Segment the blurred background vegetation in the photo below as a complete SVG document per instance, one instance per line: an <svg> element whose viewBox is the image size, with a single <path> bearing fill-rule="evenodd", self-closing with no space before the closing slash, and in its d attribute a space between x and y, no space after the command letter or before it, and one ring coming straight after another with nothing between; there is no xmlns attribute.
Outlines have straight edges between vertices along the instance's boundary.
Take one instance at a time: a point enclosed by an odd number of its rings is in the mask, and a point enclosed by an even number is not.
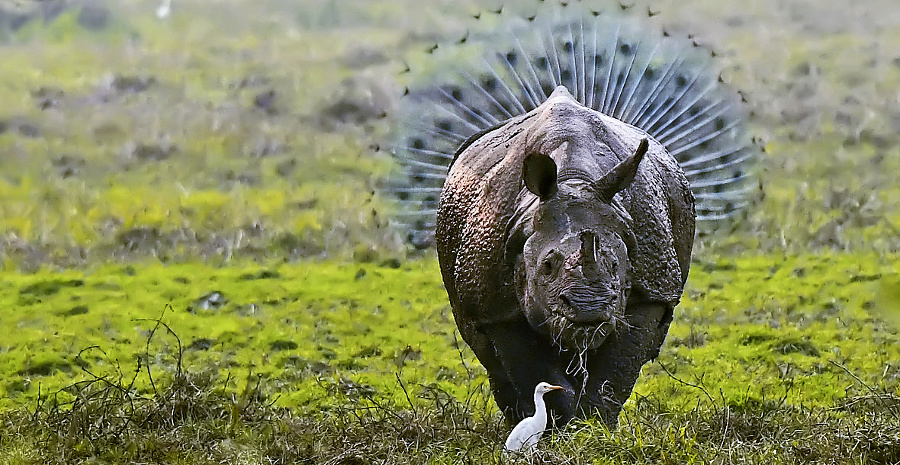
<svg viewBox="0 0 900 465"><path fill-rule="evenodd" d="M391 227L394 207L380 188L395 166L389 153L391 117L402 92L405 66L427 71L422 57L430 46L462 38L474 12L496 8L501 2L415 1L176 1L165 19L157 16L158 3L146 1L54 0L32 1L0 1L0 158L0 254L9 269L33 270L43 265L69 267L149 256L165 261L207 260L218 264L238 256L263 260L326 257L367 261L409 256L403 232ZM900 191L893 175L899 168L900 13L885 0L827 3L808 0L747 2L653 1L651 22L716 51L725 79L745 95L754 132L766 147L756 204L733 229L701 241L697 252L781 251L789 253L822 250L896 252L900 246ZM647 3L637 2L632 11L646 16Z"/></svg>

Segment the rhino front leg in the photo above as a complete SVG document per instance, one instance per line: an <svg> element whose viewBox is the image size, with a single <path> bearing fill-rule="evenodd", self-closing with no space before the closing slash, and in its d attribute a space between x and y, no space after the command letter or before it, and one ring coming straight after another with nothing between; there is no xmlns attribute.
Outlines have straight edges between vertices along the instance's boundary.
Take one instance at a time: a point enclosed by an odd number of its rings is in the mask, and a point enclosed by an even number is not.
<svg viewBox="0 0 900 465"><path fill-rule="evenodd" d="M495 400L511 425L534 413L533 396L535 387L539 382L544 381L564 387L565 391L546 396L545 401L556 425L563 425L575 416L575 400L571 384L565 375L565 366L558 356L559 351L553 347L531 328L527 321L522 321L484 325L478 328L476 336L478 343L472 345L479 359L488 371Z"/></svg>
<svg viewBox="0 0 900 465"><path fill-rule="evenodd" d="M671 321L674 304L658 303L646 303L629 306L626 310L626 324L619 327L609 340L594 353L589 355L587 364L589 376L586 391L587 395L579 409L582 414L597 413L608 426L616 426L621 408L630 395L643 365L658 356L660 348L666 336Z"/></svg>

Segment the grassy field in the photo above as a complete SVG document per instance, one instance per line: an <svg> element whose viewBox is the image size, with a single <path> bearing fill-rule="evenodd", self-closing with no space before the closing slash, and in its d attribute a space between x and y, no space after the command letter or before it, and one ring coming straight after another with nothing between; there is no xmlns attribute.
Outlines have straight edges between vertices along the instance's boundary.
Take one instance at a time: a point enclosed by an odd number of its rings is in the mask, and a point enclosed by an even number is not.
<svg viewBox="0 0 900 465"><path fill-rule="evenodd" d="M507 431L490 397L484 370L457 335L432 251L412 250L392 223L394 205L381 188L396 167L386 149L406 64L423 66L430 45L462 37L474 11L495 8L499 2L205 1L176 2L171 18L157 20L151 2L100 3L85 0L42 20L50 2L0 2L0 327L8 332L0 341L0 463L529 463L499 454ZM548 437L531 463L900 463L900 183L900 11L887 0L828 3L809 0L743 2L653 1L654 22L716 49L726 80L745 93L754 131L764 142L760 189L751 211L730 230L698 238L689 282L660 358L646 367L615 431L587 420Z"/></svg>

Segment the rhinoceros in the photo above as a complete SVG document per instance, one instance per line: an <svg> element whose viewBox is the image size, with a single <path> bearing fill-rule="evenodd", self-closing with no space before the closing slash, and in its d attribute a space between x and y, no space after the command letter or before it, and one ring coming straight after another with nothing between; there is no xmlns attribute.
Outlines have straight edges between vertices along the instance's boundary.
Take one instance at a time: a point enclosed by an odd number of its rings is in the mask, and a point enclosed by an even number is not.
<svg viewBox="0 0 900 465"><path fill-rule="evenodd" d="M497 404L512 424L533 413L532 393L539 381L566 387L566 393L548 398L547 405L558 425L576 417L595 415L614 426L623 404L630 395L642 366L658 355L688 277L695 226L694 199L682 169L665 148L644 131L582 105L561 85L537 108L472 136L456 152L440 197L434 236L442 275L459 331L486 369Z"/></svg>

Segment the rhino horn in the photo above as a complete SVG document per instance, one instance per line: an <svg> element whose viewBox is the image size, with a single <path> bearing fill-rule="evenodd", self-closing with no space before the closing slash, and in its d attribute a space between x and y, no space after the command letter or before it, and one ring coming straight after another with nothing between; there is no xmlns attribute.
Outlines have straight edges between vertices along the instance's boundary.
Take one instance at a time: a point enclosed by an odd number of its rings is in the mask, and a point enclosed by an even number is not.
<svg viewBox="0 0 900 465"><path fill-rule="evenodd" d="M525 185L528 190L538 196L542 201L550 198L557 192L557 165L550 156L540 153L534 152L527 155L524 161L523 172L523 176Z"/></svg>
<svg viewBox="0 0 900 465"><path fill-rule="evenodd" d="M643 138L633 154L620 162L601 178L594 183L593 187L601 199L606 202L611 202L614 195L628 186L633 180L635 176L639 165L648 148L649 143L647 138Z"/></svg>
<svg viewBox="0 0 900 465"><path fill-rule="evenodd" d="M580 253L582 266L585 273L592 273L596 272L597 263L596 254L596 249L598 238L596 234L589 230L581 231L580 237L581 243L581 248Z"/></svg>

